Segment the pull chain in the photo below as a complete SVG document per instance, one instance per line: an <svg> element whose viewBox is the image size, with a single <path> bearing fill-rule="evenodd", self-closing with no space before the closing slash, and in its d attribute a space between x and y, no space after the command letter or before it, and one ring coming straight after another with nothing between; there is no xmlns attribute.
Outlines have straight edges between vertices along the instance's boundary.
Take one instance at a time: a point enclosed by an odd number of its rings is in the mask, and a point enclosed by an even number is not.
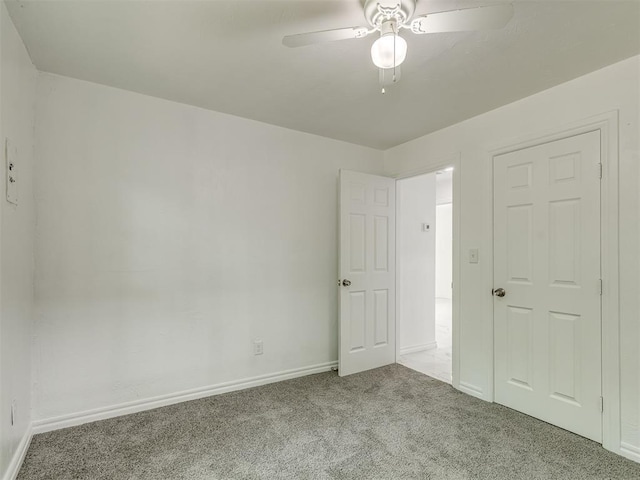
<svg viewBox="0 0 640 480"><path fill-rule="evenodd" d="M394 31L394 37L393 52L393 75L392 82L395 83L396 81L396 45L397 31ZM395 30L396 27L394 25L394 30Z"/></svg>

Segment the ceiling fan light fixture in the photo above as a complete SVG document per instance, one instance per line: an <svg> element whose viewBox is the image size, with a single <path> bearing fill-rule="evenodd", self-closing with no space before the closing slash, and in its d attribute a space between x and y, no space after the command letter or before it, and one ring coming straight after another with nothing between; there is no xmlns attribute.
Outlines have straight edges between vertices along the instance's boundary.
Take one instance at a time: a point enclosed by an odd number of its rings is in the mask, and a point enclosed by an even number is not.
<svg viewBox="0 0 640 480"><path fill-rule="evenodd" d="M371 55L373 63L378 67L384 69L388 69L396 67L403 63L406 58L407 52L407 44L405 40L396 33L392 32L383 35L374 42L371 49Z"/></svg>
<svg viewBox="0 0 640 480"><path fill-rule="evenodd" d="M379 32L380 36L371 47L372 62L380 69L381 84L385 86L387 79L385 71L392 70L391 82L396 83L400 75L397 67L405 61L407 53L407 43L399 34L399 29L406 29L417 35L437 33L457 32L496 29L503 28L512 17L514 8L512 4L488 5L426 14L413 18L417 0L362 0L365 17L371 28L363 27L350 27L285 36L282 43L288 47L299 47L316 43L363 38L375 32Z"/></svg>
<svg viewBox="0 0 640 480"><path fill-rule="evenodd" d="M407 43L398 33L398 22L394 18L381 23L379 28L380 32L380 36L373 44L371 50L372 61L378 68L385 69L395 68L405 61L407 50Z"/></svg>

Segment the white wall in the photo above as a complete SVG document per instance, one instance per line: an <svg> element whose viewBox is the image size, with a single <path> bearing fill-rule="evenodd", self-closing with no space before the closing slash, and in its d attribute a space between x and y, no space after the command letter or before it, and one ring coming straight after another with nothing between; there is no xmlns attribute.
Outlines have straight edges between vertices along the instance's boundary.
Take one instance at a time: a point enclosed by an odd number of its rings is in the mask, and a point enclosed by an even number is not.
<svg viewBox="0 0 640 480"><path fill-rule="evenodd" d="M398 247L397 258L399 266L398 299L399 304L400 340L400 354L435 347L435 279L436 173L403 179L397 182L398 208ZM430 224L430 232L422 232L422 223Z"/></svg>
<svg viewBox="0 0 640 480"><path fill-rule="evenodd" d="M436 258L435 263L436 277L435 298L441 298L452 299L453 263L453 171L449 169L439 172L436 176Z"/></svg>
<svg viewBox="0 0 640 480"><path fill-rule="evenodd" d="M447 204L436 205L436 244L435 249L436 253L435 260L435 274L436 278L435 289L435 297L438 298L452 299L452 290L451 286L452 282L453 227L453 214L452 203L445 203Z"/></svg>
<svg viewBox="0 0 640 480"><path fill-rule="evenodd" d="M64 77L41 73L38 81L36 180L37 204L35 364L35 420L40 420L275 372L337 360L337 181L339 167L378 174L382 169L382 152L261 123ZM264 340L264 356L254 356L251 343L257 338Z"/></svg>
<svg viewBox="0 0 640 480"><path fill-rule="evenodd" d="M490 218L491 204L489 192L491 184L487 158L489 150L503 146L526 135L541 133L590 117L615 110L619 112L620 216L620 267L621 377L622 453L640 460L640 370L640 327L638 301L640 297L640 239L638 235L638 221L640 217L639 124L640 57L634 57L514 103L402 145L385 152L385 168L388 173L408 172L428 166L428 159L439 162L457 152L461 155L461 281L459 295L461 304L460 317L460 384L481 396L488 397L492 389L488 374L491 358L488 354L490 337L485 330L488 323L486 316L492 301L490 295L492 266L483 260L490 248L491 228ZM480 264L469 264L467 254L470 248L480 248Z"/></svg>
<svg viewBox="0 0 640 480"><path fill-rule="evenodd" d="M15 29L3 2L0 2L0 152L0 266L0 478L10 474L9 469L15 467L18 460L20 443L28 436L31 420L31 332L33 316L33 259L34 237L33 164L35 82L37 73L20 38ZM5 138L9 138L18 151L19 205L15 206L6 202ZM12 427L10 421L12 400L16 403L15 421Z"/></svg>
<svg viewBox="0 0 640 480"><path fill-rule="evenodd" d="M436 181L436 205L448 204L453 202L453 167L443 170L437 172Z"/></svg>

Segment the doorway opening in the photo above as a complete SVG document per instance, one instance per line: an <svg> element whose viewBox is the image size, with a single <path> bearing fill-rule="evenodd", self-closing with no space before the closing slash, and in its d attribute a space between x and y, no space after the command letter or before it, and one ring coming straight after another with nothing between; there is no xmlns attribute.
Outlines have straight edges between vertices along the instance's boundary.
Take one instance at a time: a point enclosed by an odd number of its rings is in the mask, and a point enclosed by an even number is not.
<svg viewBox="0 0 640 480"><path fill-rule="evenodd" d="M397 180L397 247L398 357L398 363L445 382L452 383L453 335L452 315L453 245L453 167L449 166L438 171Z"/></svg>

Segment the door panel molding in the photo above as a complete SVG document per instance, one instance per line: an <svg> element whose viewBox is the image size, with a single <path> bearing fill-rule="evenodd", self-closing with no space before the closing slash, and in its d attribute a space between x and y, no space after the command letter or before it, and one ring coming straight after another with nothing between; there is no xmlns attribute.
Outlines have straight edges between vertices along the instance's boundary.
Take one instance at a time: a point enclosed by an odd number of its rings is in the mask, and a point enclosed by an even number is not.
<svg viewBox="0 0 640 480"><path fill-rule="evenodd" d="M604 400L602 439L603 447L616 453L638 461L640 456L621 445L619 333L620 335L619 312L619 189L619 148L618 144L619 112L615 110L577 121L567 125L536 133L524 135L488 149L484 180L489 187L485 191L485 225L493 225L494 157L593 131L600 132L600 154L602 166L601 199L601 268L603 285L602 296L602 389ZM494 351L493 298L488 294L482 307L485 312L487 339L487 384L492 388L482 398L494 402ZM493 265L493 228L486 229L485 254L488 265ZM493 268L489 268L486 275L487 293L493 286Z"/></svg>
<svg viewBox="0 0 640 480"><path fill-rule="evenodd" d="M495 376L494 395L497 402L562 427L598 442L602 442L601 388L601 296L596 286L601 277L600 212L601 179L598 174L601 160L599 130L586 133L494 157L494 286L507 289L507 298L494 297L495 350L494 354ZM516 178L511 174L515 171L526 172ZM563 166L555 169L560 158Z"/></svg>
<svg viewBox="0 0 640 480"><path fill-rule="evenodd" d="M390 364L395 361L395 207L395 182L393 178L350 171L341 169L339 173L339 277L339 375L343 376Z"/></svg>

